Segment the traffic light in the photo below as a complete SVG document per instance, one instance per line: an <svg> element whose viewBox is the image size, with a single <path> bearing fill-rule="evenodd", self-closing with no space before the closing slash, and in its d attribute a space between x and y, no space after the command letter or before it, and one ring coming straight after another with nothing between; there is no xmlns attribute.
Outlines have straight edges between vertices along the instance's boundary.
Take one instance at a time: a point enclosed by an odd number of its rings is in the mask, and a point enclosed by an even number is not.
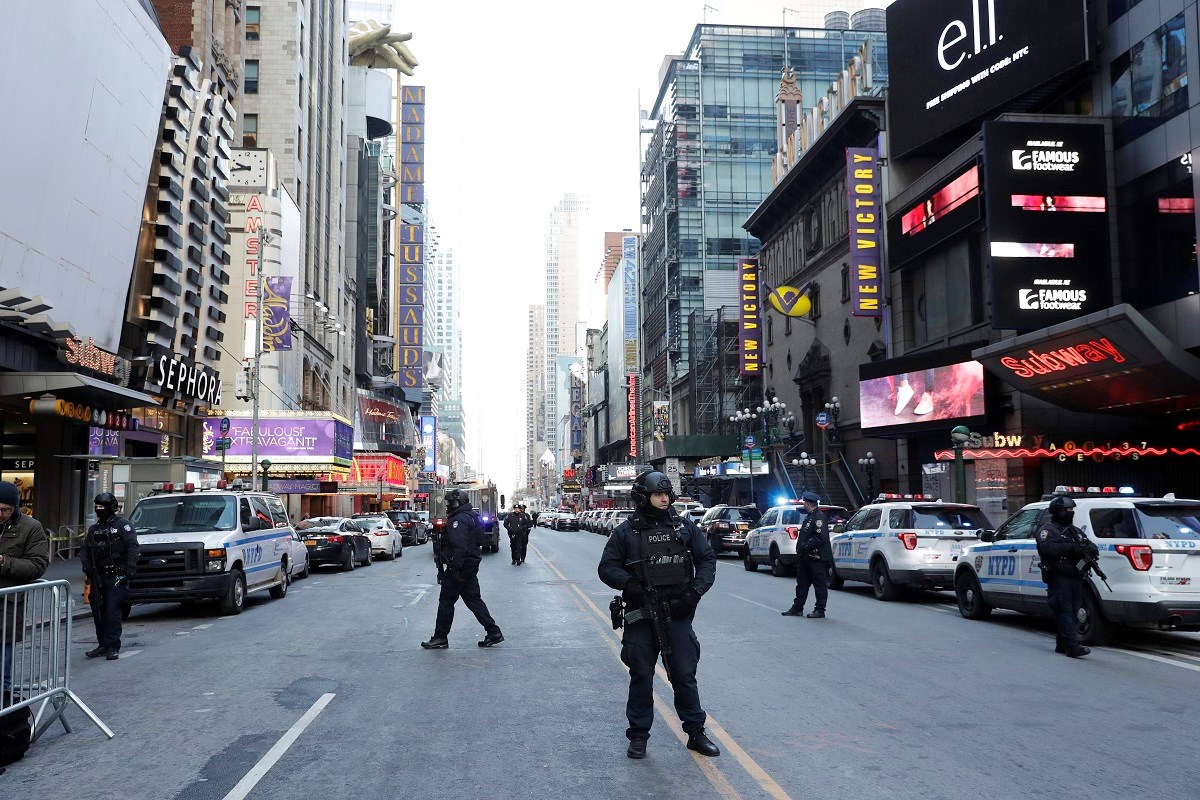
<svg viewBox="0 0 1200 800"><path fill-rule="evenodd" d="M500 507L503 508L505 507L505 495L502 494L500 497Z"/></svg>

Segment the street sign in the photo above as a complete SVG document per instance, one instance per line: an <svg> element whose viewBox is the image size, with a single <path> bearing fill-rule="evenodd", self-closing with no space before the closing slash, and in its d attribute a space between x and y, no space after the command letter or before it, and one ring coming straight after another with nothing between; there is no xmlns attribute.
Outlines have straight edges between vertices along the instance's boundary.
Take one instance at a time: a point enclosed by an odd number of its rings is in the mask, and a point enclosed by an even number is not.
<svg viewBox="0 0 1200 800"><path fill-rule="evenodd" d="M744 440L744 446L748 449L753 449L757 443L757 439L752 435L747 435Z"/></svg>
<svg viewBox="0 0 1200 800"><path fill-rule="evenodd" d="M816 414L815 421L816 424L819 428L824 429L828 428L830 424L830 417L829 413L825 411L821 411Z"/></svg>
<svg viewBox="0 0 1200 800"><path fill-rule="evenodd" d="M219 425L220 432L223 436L229 432L230 426L230 419L227 417L223 417L220 422L220 427Z"/></svg>
<svg viewBox="0 0 1200 800"><path fill-rule="evenodd" d="M220 437L215 440L215 448L220 451L225 451L231 447L231 438L227 437Z"/></svg>

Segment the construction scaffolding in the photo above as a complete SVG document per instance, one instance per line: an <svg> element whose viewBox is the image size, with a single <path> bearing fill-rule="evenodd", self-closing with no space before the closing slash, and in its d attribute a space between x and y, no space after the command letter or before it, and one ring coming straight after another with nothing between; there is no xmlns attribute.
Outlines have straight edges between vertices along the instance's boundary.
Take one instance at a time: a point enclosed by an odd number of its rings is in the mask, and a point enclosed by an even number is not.
<svg viewBox="0 0 1200 800"><path fill-rule="evenodd" d="M689 349L692 355L693 367L688 376L690 395L692 399L689 431L696 435L715 435L728 433L730 429L727 417L734 412L740 386L738 351L739 336L736 309L722 306L714 313L691 312L689 323Z"/></svg>

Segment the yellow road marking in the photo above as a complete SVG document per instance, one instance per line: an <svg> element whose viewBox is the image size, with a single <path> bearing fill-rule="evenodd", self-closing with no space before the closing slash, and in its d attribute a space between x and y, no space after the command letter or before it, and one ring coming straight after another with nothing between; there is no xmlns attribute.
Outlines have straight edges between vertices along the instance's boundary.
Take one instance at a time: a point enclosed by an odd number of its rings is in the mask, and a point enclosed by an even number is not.
<svg viewBox="0 0 1200 800"><path fill-rule="evenodd" d="M707 724L712 734L724 748L759 785L767 795L776 800L792 800L789 794L750 756L712 716L708 715ZM528 545L558 577L565 582L604 625L597 625L604 639L620 660L620 643L611 629L610 615L600 609L577 584L569 579L542 553L533 544ZM740 800L740 795L711 760L692 751L688 751L707 778L722 796L731 800ZM656 689L653 693L655 706L659 714L681 742L686 744L687 736L672 709ZM670 685L665 671L659 661L656 665L656 673L660 679Z"/></svg>

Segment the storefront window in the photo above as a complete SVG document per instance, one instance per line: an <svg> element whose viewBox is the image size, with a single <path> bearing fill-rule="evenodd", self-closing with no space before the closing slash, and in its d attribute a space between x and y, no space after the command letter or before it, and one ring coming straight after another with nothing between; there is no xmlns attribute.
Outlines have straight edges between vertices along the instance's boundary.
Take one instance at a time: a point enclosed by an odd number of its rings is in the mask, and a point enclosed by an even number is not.
<svg viewBox="0 0 1200 800"><path fill-rule="evenodd" d="M1200 273L1197 266L1195 208L1193 192L1192 155L1187 153L1158 169L1120 187L1118 191L1118 212L1123 300L1139 308L1146 308L1200 292Z"/></svg>
<svg viewBox="0 0 1200 800"><path fill-rule="evenodd" d="M1111 66L1112 117L1129 119L1114 126L1114 139L1117 146L1125 144L1186 109L1188 105L1186 51L1184 16L1182 12L1114 60Z"/></svg>

